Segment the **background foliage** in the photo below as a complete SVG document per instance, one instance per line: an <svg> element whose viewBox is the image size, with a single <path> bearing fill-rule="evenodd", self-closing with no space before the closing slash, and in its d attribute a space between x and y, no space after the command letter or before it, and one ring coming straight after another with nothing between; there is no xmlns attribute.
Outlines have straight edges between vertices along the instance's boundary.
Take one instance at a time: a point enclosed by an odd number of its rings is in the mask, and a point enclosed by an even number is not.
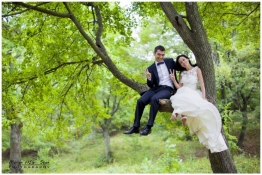
<svg viewBox="0 0 262 175"><path fill-rule="evenodd" d="M78 31L76 27L69 19L52 16L32 10L22 12L23 8L8 2L2 2L2 9L2 147L3 151L9 148L10 123L23 123L22 149L29 149L37 151L39 160L43 159L51 162L52 166L47 172L63 172L60 163L68 155L72 156L72 166L68 166L67 172L75 172L74 167L80 167L87 156L98 159L76 171L87 172L94 172L100 169L104 172L127 172L119 167L125 167L120 157L130 157L129 152L145 161L132 169L133 157L125 161L130 168L128 172L161 173L190 172L209 173L210 166L206 166L206 157L199 159L189 152L200 148L182 150L183 146L197 144L197 139L189 135L188 128L182 127L180 121L170 122L170 113L158 113L155 130L161 137L152 137L150 142L145 144L137 137L123 138L123 136L112 137L132 125L136 101L141 96L116 79ZM198 8L213 51L215 65L218 104L231 149L235 155L239 155L239 136L243 131L243 127L246 127L245 133L250 129L260 129L260 2L198 2ZM98 2L97 4L102 13L104 31L102 35L102 40L110 57L115 65L124 75L137 82L145 84L145 68L153 62L153 48L160 44L166 47L166 56L174 58L179 54L188 54L194 62L194 56L171 25L163 14L158 3L152 2L135 2L128 8L124 8L116 2ZM83 3L69 3L72 10L88 34L95 40L95 32L98 27L94 24L92 9ZM101 134L101 124L110 118L109 134L113 139L112 147L113 153L113 160L119 165L118 169L107 168L108 164L104 162ZM239 173L256 173L261 170L253 167L260 161L259 157L253 157L245 154L244 147L240 155L235 159ZM61 13L65 12L65 6L59 2L44 3L40 6ZM181 15L185 15L185 9L183 3L177 2L173 4ZM110 114L115 102L113 97L119 100L119 107L114 115ZM160 144L163 149L158 149L146 146L153 142ZM142 123L146 124L148 113L148 107L142 118ZM255 162L248 168L243 168L247 161ZM187 161L181 162L181 155L187 155ZM186 165L194 162L198 162L192 167ZM37 2L30 2L31 5L37 5ZM175 141L182 144L174 146ZM106 99L109 105L104 106ZM118 143L124 140L125 144ZM124 147L124 151L119 151ZM162 138L163 142L159 143Z"/></svg>

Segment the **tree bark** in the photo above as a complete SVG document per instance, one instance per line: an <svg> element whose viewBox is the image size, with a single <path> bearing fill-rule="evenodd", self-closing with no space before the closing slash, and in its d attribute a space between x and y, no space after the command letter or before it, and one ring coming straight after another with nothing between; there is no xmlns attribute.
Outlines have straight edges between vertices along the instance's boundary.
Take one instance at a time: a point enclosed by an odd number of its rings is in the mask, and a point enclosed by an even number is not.
<svg viewBox="0 0 262 175"><path fill-rule="evenodd" d="M161 112L168 112L172 113L174 109L173 108L171 105L171 101L168 99L160 99L165 101L165 104L164 105L160 105L159 110Z"/></svg>
<svg viewBox="0 0 262 175"><path fill-rule="evenodd" d="M195 2L185 2L186 9L186 13L187 13L186 17L188 24L184 20L181 15L180 16L173 6L171 2L160 2L162 9L173 26L177 31L187 46L191 49L195 56L197 61L198 65L202 71L203 77L205 83L206 95L207 99L212 102L217 107L216 100L216 96L215 75L214 66L212 58L212 52L211 47L208 41L198 10L197 3ZM215 173L237 173L237 171L231 154L229 149L219 153L209 153L209 155L212 171ZM227 144L225 134L222 129L222 134Z"/></svg>
<svg viewBox="0 0 262 175"><path fill-rule="evenodd" d="M209 43L200 17L198 12L197 3L189 2L185 3L187 16L186 17L189 27L182 17L176 10L173 6L171 2L160 2L161 6L167 17L173 26L177 31L185 43L191 50L194 54L199 67L201 68L203 76L205 83L206 90L206 94L208 99L215 103L216 101L216 96L215 75L214 66L212 58L212 52L211 47Z"/></svg>
<svg viewBox="0 0 262 175"><path fill-rule="evenodd" d="M112 155L110 141L109 129L108 125L107 125L103 127L104 140L105 148L105 157L106 161L110 161L110 160L112 157ZM110 122L106 122L110 119L105 119L105 123L107 124L108 123L112 123Z"/></svg>
<svg viewBox="0 0 262 175"><path fill-rule="evenodd" d="M21 147L20 143L21 139L21 128L22 126L15 123L13 124L11 124L10 144L10 160L9 164L10 172L13 173L22 173L21 160Z"/></svg>
<svg viewBox="0 0 262 175"><path fill-rule="evenodd" d="M247 127L248 121L247 113L248 101L251 95L252 90L251 88L249 95L245 96L244 94L240 92L239 95L239 97L241 97L243 101L243 103L242 108L240 102L239 104L240 110L242 114L242 126L241 131L239 136L237 145L241 148L243 147L243 143Z"/></svg>
<svg viewBox="0 0 262 175"><path fill-rule="evenodd" d="M243 117L242 121L242 125L240 134L238 139L237 146L240 146L238 147L243 148L243 143L246 132L248 122L247 113L248 112L242 112L242 117Z"/></svg>
<svg viewBox="0 0 262 175"><path fill-rule="evenodd" d="M227 150L217 153L210 153L212 152L208 151L212 170L214 173L237 173L237 171L231 154L230 149L227 149ZM225 139L225 134L223 129L223 127L221 131L223 136L226 143L228 147L229 146L226 137Z"/></svg>
<svg viewBox="0 0 262 175"><path fill-rule="evenodd" d="M123 99L125 96L125 95L118 98L117 97L116 95L111 95L112 90L112 86L109 87L109 92L110 92L108 96L106 98L106 94L103 94L104 100L103 99L104 108L107 108L111 110L110 112L108 111L106 112L110 114L111 118L107 118L102 121L104 122L101 122L101 127L103 131L104 136L105 154L105 158L107 162L112 160L112 152L110 142L109 128L113 119L115 113L119 110L120 104ZM112 107L110 104L111 101L112 102ZM112 101L111 100L111 96L113 98Z"/></svg>

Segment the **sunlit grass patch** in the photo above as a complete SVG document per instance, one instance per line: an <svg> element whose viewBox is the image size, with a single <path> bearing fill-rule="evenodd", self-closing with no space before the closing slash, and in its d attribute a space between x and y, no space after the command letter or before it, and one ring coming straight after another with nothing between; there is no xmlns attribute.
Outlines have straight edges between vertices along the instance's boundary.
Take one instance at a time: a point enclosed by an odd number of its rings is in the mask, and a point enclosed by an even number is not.
<svg viewBox="0 0 262 175"><path fill-rule="evenodd" d="M243 155L234 156L234 161L236 165L238 172L239 173L260 173L260 158L255 156L254 157L249 155L247 155L241 154Z"/></svg>
<svg viewBox="0 0 262 175"><path fill-rule="evenodd" d="M102 173L106 174L111 173L127 173L131 174L142 173L168 173L168 171L176 174L179 173L201 174L206 173L213 173L211 167L207 150L204 146L199 143L198 139L194 139L191 141L182 141L174 137L172 137L164 130L155 130L150 135L146 136L141 136L137 134L129 135L125 135L121 133L111 137L111 147L113 154L113 161L110 163L103 162L104 148L104 140L102 134L97 134L94 139L89 139L85 137L69 140L66 147L60 150L59 154L55 154L49 157L47 154L43 154L42 158L46 160L51 159L50 168L46 169L24 169L24 173ZM260 173L260 158L243 154L241 155L235 155L234 160L238 173ZM174 156L173 153L168 154L166 147L168 145L175 145L176 152ZM8 170L8 161L4 161L2 164L3 170ZM173 162L170 166L166 166L169 162ZM175 169L167 169L171 167L175 165ZM31 160L30 156L22 159L26 159ZM174 160L175 155L179 157ZM181 162L176 160L181 160Z"/></svg>

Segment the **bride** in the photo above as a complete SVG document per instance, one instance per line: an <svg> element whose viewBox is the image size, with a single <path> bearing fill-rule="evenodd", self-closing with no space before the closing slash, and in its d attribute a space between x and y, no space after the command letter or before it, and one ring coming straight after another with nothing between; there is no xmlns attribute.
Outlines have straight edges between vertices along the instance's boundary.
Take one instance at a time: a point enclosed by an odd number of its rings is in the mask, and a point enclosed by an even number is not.
<svg viewBox="0 0 262 175"><path fill-rule="evenodd" d="M175 70L181 71L178 84L175 78L175 71L170 70L170 76L173 82L177 89L176 95L171 96L170 100L174 109L170 120L174 120L178 118L181 118L183 126L187 124L192 135L197 135L201 144L205 146L210 149L211 153L216 152L220 152L228 149L226 144L222 136L221 131L222 124L220 115L216 107L211 103L207 101L205 93L205 88L202 73L200 69L196 65L192 65L191 61L189 59L186 55L179 55L176 60L177 69ZM201 91L197 88L198 82L200 85ZM161 104L166 103L161 100L160 102Z"/></svg>

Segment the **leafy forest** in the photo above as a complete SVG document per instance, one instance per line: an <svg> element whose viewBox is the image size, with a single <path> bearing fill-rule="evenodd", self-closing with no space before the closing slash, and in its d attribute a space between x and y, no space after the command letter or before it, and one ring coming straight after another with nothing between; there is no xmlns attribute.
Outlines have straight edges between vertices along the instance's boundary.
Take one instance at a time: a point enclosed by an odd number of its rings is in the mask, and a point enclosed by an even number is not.
<svg viewBox="0 0 262 175"><path fill-rule="evenodd" d="M260 2L104 2L8 2L2 1L2 173L199 173L260 173ZM148 89L145 72L146 68L154 62L153 52L156 45L162 45L166 48L165 57L175 58L180 54L188 55L193 63L197 63L203 74L207 97L219 110L223 124L221 132L230 149L219 153L212 153L200 144L196 136L191 136L187 126L182 126L181 121L170 121L172 109L169 98L160 108L151 134L147 136L131 135L122 134L133 124L136 103L141 93ZM146 125L150 107L146 107L141 122Z"/></svg>

